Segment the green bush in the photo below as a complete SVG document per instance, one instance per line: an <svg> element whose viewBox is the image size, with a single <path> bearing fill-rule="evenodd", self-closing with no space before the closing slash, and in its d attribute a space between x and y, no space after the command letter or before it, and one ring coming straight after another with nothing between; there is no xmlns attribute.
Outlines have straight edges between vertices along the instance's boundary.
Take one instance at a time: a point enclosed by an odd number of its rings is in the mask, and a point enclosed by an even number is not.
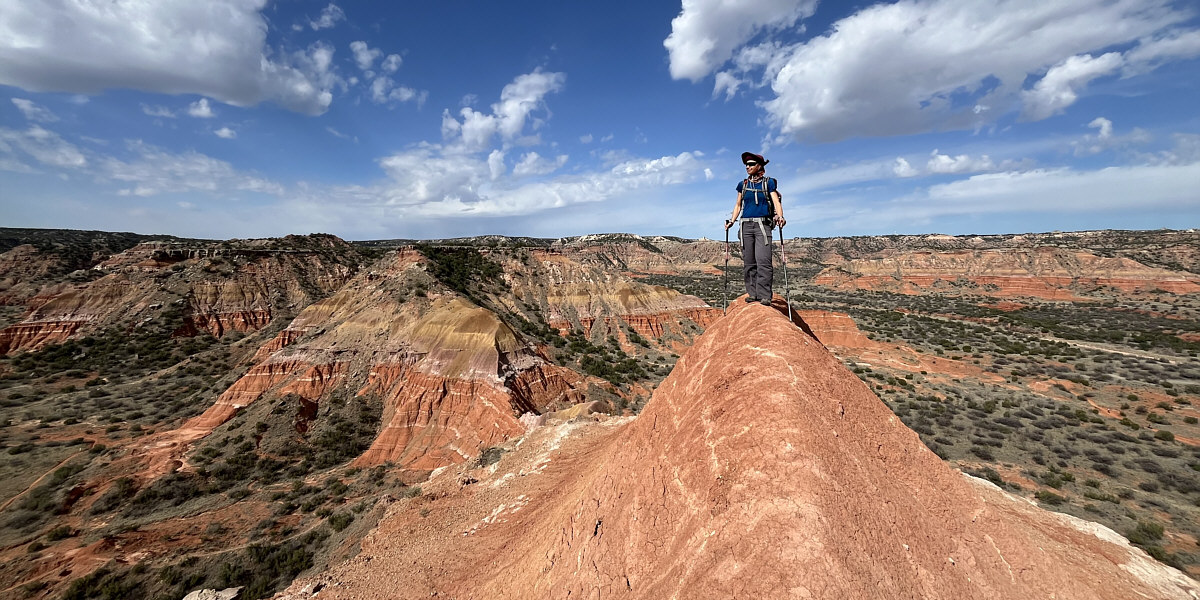
<svg viewBox="0 0 1200 600"><path fill-rule="evenodd" d="M1165 530L1161 524L1151 521L1139 521L1138 525L1134 529L1129 531L1126 535L1130 542L1136 545L1141 546L1149 545L1163 538Z"/></svg>
<svg viewBox="0 0 1200 600"><path fill-rule="evenodd" d="M58 541L72 536L76 534L70 526L66 525L61 525L47 532L46 537L47 541Z"/></svg>
<svg viewBox="0 0 1200 600"><path fill-rule="evenodd" d="M341 512L342 513L336 513L329 517L328 522L331 528L335 531L339 532L343 530L353 522L354 518L353 514Z"/></svg>
<svg viewBox="0 0 1200 600"><path fill-rule="evenodd" d="M1034 495L1038 500L1046 504L1053 505L1060 505L1066 502L1066 498L1060 495L1044 490L1040 490Z"/></svg>

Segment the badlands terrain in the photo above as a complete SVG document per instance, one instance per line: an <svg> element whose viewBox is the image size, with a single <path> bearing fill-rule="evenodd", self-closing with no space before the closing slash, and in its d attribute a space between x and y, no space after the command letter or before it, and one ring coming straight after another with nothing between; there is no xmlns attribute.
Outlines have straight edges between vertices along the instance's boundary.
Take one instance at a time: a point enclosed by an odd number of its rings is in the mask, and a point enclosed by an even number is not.
<svg viewBox="0 0 1200 600"><path fill-rule="evenodd" d="M197 589L241 588L239 598L752 597L924 597L1195 598L1200 567L1200 235L1192 231L1108 231L989 236L901 236L786 240L788 289L779 270L774 309L736 301L741 257L726 257L724 242L616 234L557 239L487 237L425 242L390 240L350 243L328 235L218 241L100 232L0 229L0 554L0 598L180 598Z"/></svg>

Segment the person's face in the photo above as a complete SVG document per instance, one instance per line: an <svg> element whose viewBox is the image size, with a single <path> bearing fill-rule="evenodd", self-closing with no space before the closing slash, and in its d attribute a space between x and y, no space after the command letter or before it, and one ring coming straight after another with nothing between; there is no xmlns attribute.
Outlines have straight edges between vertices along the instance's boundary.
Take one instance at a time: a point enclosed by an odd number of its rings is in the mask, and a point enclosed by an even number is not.
<svg viewBox="0 0 1200 600"><path fill-rule="evenodd" d="M752 176L756 175L761 172L762 166L755 161L751 160L746 162L745 165L746 171L748 175Z"/></svg>

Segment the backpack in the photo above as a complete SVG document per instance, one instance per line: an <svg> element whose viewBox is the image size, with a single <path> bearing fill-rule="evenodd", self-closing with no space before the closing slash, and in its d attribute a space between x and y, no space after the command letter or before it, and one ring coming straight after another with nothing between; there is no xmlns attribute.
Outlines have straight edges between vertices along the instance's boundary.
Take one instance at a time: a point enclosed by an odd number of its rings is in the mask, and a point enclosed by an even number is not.
<svg viewBox="0 0 1200 600"><path fill-rule="evenodd" d="M778 187L778 183L777 179L768 177L766 180L766 188L769 189L773 182L776 188L775 192L779 197L780 206L782 206L782 195ZM768 214L766 218L773 222L775 217L775 206L773 202L771 202L769 193L767 193ZM739 200L744 200L744 195L750 183L749 179L747 177L743 182Z"/></svg>

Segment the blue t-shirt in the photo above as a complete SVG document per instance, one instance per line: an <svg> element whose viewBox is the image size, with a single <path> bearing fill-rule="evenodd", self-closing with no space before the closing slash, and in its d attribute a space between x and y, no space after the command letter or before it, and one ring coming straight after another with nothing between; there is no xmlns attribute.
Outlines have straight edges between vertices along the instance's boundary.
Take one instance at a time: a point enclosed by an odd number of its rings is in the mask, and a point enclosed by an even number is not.
<svg viewBox="0 0 1200 600"><path fill-rule="evenodd" d="M770 212L770 198L769 193L777 190L777 181L772 178L765 178L761 181L756 183L745 180L739 182L736 189L742 196L742 207L741 218L759 218L768 216ZM743 186L746 186L744 195Z"/></svg>

